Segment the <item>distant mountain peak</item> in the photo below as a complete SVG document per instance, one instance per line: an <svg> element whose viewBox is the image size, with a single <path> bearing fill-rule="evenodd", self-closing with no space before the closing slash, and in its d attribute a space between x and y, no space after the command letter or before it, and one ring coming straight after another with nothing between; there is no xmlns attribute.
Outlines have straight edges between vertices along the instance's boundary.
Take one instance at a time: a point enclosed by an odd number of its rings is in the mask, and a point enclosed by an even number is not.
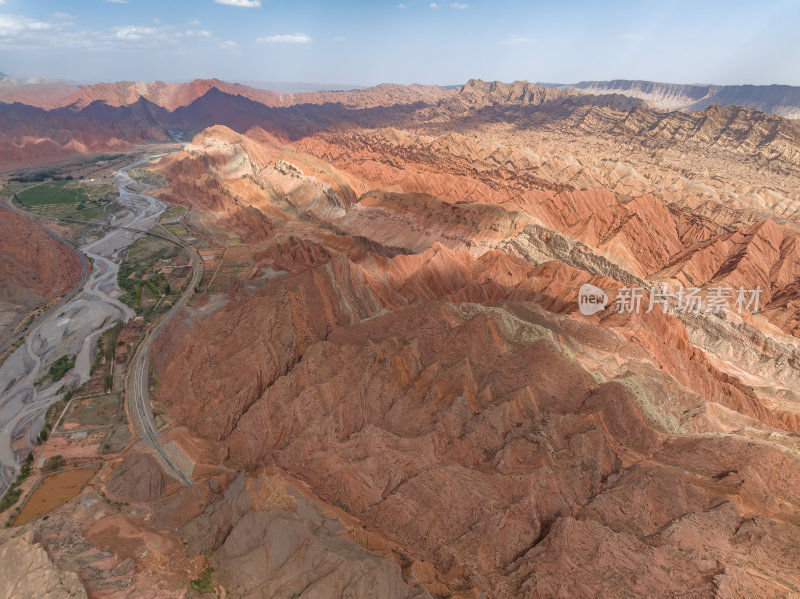
<svg viewBox="0 0 800 599"><path fill-rule="evenodd" d="M613 80L609 81L584 81L574 84L554 86L563 89L575 89L594 94L620 94L644 100L657 107L672 110L685 110L694 111L703 110L714 104L725 106L741 106L779 115L789 118L800 118L800 87L784 85L723 85L701 84L681 84L636 80Z"/></svg>

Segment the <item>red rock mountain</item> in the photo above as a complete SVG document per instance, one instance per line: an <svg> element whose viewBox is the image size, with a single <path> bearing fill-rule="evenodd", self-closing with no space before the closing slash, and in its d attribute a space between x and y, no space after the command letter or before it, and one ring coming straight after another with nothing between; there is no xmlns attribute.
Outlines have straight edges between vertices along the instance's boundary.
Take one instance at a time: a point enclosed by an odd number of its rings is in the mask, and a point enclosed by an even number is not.
<svg viewBox="0 0 800 599"><path fill-rule="evenodd" d="M28 312L53 299L63 296L77 284L81 273L80 260L73 250L46 233L39 224L5 208L0 207L0 343L4 342L9 334L20 321L24 319Z"/></svg>
<svg viewBox="0 0 800 599"><path fill-rule="evenodd" d="M75 499L37 528L56 565L79 570L90 592L101 595L106 581L85 563L127 563L135 574L114 577L119 597L136 591L154 596L211 572L217 588L234 596L367 596L461 598L660 597L733 598L798 596L800 531L799 283L800 131L795 122L746 108L712 106L701 112L670 112L627 97L473 80L459 90L388 85L350 92L278 95L210 80L181 85L123 83L79 89L62 107L3 106L7 152L24 162L36 132L60 147L104 127L127 145L162 139L175 128L195 135L149 167L164 183L154 195L189 209L182 222L194 244L217 250L196 293L152 343L152 400L164 424L160 437L194 468L191 488L171 483L141 445L132 444L84 491L98 503ZM681 311L654 301L662 286L762 288L758 312ZM595 314L582 314L579 290L587 283L607 293L610 305ZM640 291L640 309L624 309L633 287Z"/></svg>

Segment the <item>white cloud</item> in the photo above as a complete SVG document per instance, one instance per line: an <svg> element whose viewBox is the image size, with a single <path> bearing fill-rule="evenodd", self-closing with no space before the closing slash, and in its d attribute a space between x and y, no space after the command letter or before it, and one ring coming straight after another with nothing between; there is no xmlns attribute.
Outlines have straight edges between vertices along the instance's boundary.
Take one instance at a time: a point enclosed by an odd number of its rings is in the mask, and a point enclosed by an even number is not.
<svg viewBox="0 0 800 599"><path fill-rule="evenodd" d="M74 16L68 13L60 12L53 12L52 17L57 19L64 20L71 20L75 18ZM2 4L1 0L0 4Z"/></svg>
<svg viewBox="0 0 800 599"><path fill-rule="evenodd" d="M310 37L303 33L295 33L293 34L287 34L270 36L258 38L256 42L275 43L283 43L304 44L312 41Z"/></svg>
<svg viewBox="0 0 800 599"><path fill-rule="evenodd" d="M345 41L345 36L335 36L332 38L331 39L336 42L340 42Z"/></svg>
<svg viewBox="0 0 800 599"><path fill-rule="evenodd" d="M11 38L27 34L31 32L59 29L72 24L61 22L47 22L34 20L27 17L10 15L0 15L0 38Z"/></svg>
<svg viewBox="0 0 800 599"><path fill-rule="evenodd" d="M191 25L195 26L200 24L200 23L199 19L195 18L191 20L190 20L188 24Z"/></svg>
<svg viewBox="0 0 800 599"><path fill-rule="evenodd" d="M449 5L452 9L466 9L470 6L468 4L464 4L456 2L454 2Z"/></svg>
<svg viewBox="0 0 800 599"><path fill-rule="evenodd" d="M405 9L408 7L405 4L401 3L399 5L398 3L398 8L401 9Z"/></svg>
<svg viewBox="0 0 800 599"><path fill-rule="evenodd" d="M429 5L429 7L434 9L439 8L438 4L435 2L431 2Z"/></svg>
<svg viewBox="0 0 800 599"><path fill-rule="evenodd" d="M213 0L219 4L241 7L252 8L256 8L261 6L260 0Z"/></svg>
<svg viewBox="0 0 800 599"><path fill-rule="evenodd" d="M530 38L520 37L509 37L499 42L500 45L510 46L531 44L534 40Z"/></svg>
<svg viewBox="0 0 800 599"><path fill-rule="evenodd" d="M104 0L105 2L119 4L126 4L128 3L127 0Z"/></svg>
<svg viewBox="0 0 800 599"><path fill-rule="evenodd" d="M10 37L26 29L26 20L22 18L11 16L13 15L0 15L0 38L5 37Z"/></svg>
<svg viewBox="0 0 800 599"><path fill-rule="evenodd" d="M234 44L216 36L213 32L196 28L179 29L173 26L157 23L130 24L101 30L78 28L74 22L66 19L69 15L57 14L39 20L18 15L0 14L0 50L14 49L20 51L26 51L35 49L76 48L97 52L112 51L116 48L159 48L165 51L171 49L177 52L191 52L206 48L233 48Z"/></svg>
<svg viewBox="0 0 800 599"><path fill-rule="evenodd" d="M230 40L226 41L225 41L220 44L220 47L225 48L234 48L238 46L239 45L235 42Z"/></svg>
<svg viewBox="0 0 800 599"><path fill-rule="evenodd" d="M149 27L126 26L124 27L114 27L116 39L130 41L140 41L157 36L157 30Z"/></svg>
<svg viewBox="0 0 800 599"><path fill-rule="evenodd" d="M0 14L0 47L11 48L28 49L38 47L87 47L91 45L90 37L97 34L76 31L73 23L62 18L54 18L48 21L41 21L22 16L4 14Z"/></svg>

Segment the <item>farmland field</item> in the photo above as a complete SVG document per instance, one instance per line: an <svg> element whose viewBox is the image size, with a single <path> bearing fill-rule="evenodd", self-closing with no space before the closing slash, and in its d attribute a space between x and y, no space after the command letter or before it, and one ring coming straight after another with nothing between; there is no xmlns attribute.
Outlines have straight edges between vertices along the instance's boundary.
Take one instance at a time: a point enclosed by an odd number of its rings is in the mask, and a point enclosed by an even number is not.
<svg viewBox="0 0 800 599"><path fill-rule="evenodd" d="M159 238L151 237L142 237L132 244L126 251L118 273L118 283L123 292L122 301L131 307L148 321L155 319L168 310L180 295L187 282L187 273L183 267L189 265L190 261L187 255L179 246Z"/></svg>
<svg viewBox="0 0 800 599"><path fill-rule="evenodd" d="M113 208L115 196L112 186L103 184L99 185L93 185L75 181L58 181L35 186L18 193L16 197L17 203L30 212L44 216L60 218L69 218L88 222L99 217Z"/></svg>

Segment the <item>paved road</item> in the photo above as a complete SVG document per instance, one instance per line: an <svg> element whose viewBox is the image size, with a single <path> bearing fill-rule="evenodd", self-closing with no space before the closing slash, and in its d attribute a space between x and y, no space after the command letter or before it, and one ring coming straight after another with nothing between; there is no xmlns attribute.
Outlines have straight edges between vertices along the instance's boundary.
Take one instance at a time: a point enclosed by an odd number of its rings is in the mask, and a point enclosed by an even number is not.
<svg viewBox="0 0 800 599"><path fill-rule="evenodd" d="M191 473L185 473L169 454L160 441L157 428L148 395L149 354L152 342L168 323L177 311L184 306L193 293L202 276L202 262L196 252L185 244L176 239L170 239L187 250L194 263L194 277L181 297L165 315L140 344L134 356L128 375L126 390L128 407L137 435L153 449L176 478L186 485L192 485ZM166 239L169 237L153 234Z"/></svg>

